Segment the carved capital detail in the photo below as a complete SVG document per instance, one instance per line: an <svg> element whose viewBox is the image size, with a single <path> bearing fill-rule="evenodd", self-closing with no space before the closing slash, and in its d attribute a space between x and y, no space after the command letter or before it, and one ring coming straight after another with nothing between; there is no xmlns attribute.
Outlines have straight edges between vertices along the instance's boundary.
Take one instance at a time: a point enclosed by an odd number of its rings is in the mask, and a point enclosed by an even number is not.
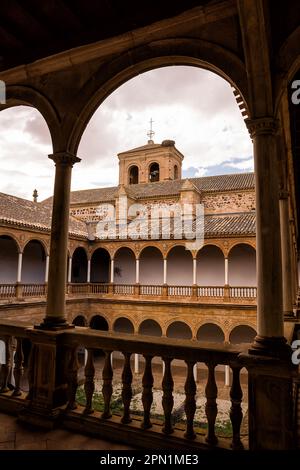
<svg viewBox="0 0 300 470"><path fill-rule="evenodd" d="M71 166L71 167L76 163L81 161L82 160L78 157L68 152L56 152L58 153L48 155L50 156L48 157L54 161L56 165L62 165Z"/></svg>
<svg viewBox="0 0 300 470"><path fill-rule="evenodd" d="M278 120L273 118L274 117L261 117L263 118L250 119L246 119L245 122L249 131L251 138L252 138L258 135L267 134L271 134L275 135L278 129Z"/></svg>

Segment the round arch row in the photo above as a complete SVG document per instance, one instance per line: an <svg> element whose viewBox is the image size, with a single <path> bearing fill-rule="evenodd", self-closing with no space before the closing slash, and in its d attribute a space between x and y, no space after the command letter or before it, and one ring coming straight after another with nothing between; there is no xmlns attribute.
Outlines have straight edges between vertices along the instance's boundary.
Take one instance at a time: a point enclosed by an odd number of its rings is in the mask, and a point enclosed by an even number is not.
<svg viewBox="0 0 300 470"><path fill-rule="evenodd" d="M220 326L210 321L199 326L196 335L196 340L206 342L221 343L225 343L225 336L224 332ZM229 342L232 344L251 343L256 335L256 331L251 325L241 324L233 327L229 334ZM88 327L96 330L109 331L109 326L108 321L101 315L98 314L93 316L89 322L84 315L77 315L72 322L75 326ZM189 325L182 321L172 321L169 325L166 331L166 337L180 339L192 339L192 331ZM139 334L148 336L161 337L163 333L160 325L156 320L150 319L145 319L140 324L138 330ZM134 326L132 321L125 317L119 317L114 322L112 328L114 332L134 334Z"/></svg>
<svg viewBox="0 0 300 470"><path fill-rule="evenodd" d="M6 284L19 282L28 283L42 283L47 282L49 261L49 256L47 247L43 240L34 238L27 241L22 250L21 249L16 239L10 235L0 235L0 283Z"/></svg>
<svg viewBox="0 0 300 470"><path fill-rule="evenodd" d="M223 250L216 245L206 245L193 257L192 253L182 245L176 245L169 250L165 259L159 247L153 246L148 246L142 249L138 258L132 249L128 247L119 247L112 258L108 250L102 247L93 250L90 260L84 247L78 247L74 250L71 261L71 268L69 272L69 282L88 282L128 284L139 283L146 285L193 285L191 284L218 286L229 284L233 286L256 286L256 256L255 249L249 244L241 242L233 246L229 251L228 258L224 258ZM177 272L181 272L180 279Z"/></svg>

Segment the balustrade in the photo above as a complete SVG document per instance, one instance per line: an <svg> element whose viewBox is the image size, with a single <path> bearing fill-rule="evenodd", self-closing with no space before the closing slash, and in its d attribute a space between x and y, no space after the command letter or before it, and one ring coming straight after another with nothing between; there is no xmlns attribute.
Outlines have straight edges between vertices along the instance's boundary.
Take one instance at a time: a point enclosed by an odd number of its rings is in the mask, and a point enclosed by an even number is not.
<svg viewBox="0 0 300 470"><path fill-rule="evenodd" d="M116 419L126 442L127 429L131 429L139 442L139 433L146 433L151 429L149 436L150 442L154 435L161 440L161 447L165 445L169 436L186 446L199 447L206 445L211 446L229 447L222 438L218 440L216 434L217 403L216 366L220 364L228 364L232 371L232 384L230 392L231 407L228 413L228 422L232 422L232 434L231 445L232 449L242 449L240 430L243 416L241 404L242 400L242 393L240 381L240 371L242 367L237 357L241 351L240 347L205 345L186 340L180 342L167 338L151 338L137 335L133 336L96 331L78 327L62 333L61 340L65 349L65 365L68 387L67 404L61 418L61 423L80 422L80 429L84 429L85 418L88 420L86 431L92 422L94 426L101 428L101 420L98 413L93 412L93 398L101 393L103 406L101 417L105 421L108 434L114 432ZM4 339L6 350L6 362L2 367L2 385L0 399L0 409L13 398L28 403L32 400L37 378L32 371L33 364L30 360L28 373L29 391L28 397L22 392L21 379L23 371L23 340L27 335L27 325L4 322L0 322L0 337ZM174 378L171 364L176 358L186 362L186 377L184 389L185 397L184 409L185 415L185 431L174 423ZM205 389L206 403L207 430L206 443L195 422L195 415L200 391L194 377L194 367L198 362L206 365L208 372L207 384ZM134 393L133 386L132 362L135 354L140 354L145 358L144 371L141 386L141 406L143 410L142 419L137 415L131 405ZM157 425L157 414L153 420L154 381L153 357L160 357L164 363L161 385L162 415L161 425ZM120 398L123 405L121 416L113 415L114 388L119 386L114 380L111 356L113 351L121 352L124 359L122 369ZM101 363L95 363L95 353L98 349L105 353L102 369L102 390L95 387L96 374ZM78 349L86 348L87 352L83 381L79 380ZM81 394L85 394L85 403L82 407L76 403L78 388L82 382ZM9 384L12 371L15 379L14 388ZM140 418L140 427L136 424Z"/></svg>

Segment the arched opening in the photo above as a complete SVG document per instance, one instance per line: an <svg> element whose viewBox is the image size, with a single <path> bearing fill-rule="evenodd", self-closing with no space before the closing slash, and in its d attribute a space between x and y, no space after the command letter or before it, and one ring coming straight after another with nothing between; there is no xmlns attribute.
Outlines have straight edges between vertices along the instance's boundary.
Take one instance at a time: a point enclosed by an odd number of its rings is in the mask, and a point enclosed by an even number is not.
<svg viewBox="0 0 300 470"><path fill-rule="evenodd" d="M90 321L90 328L93 329L97 330L108 331L109 327L107 320L102 316L98 315L96 315L92 317Z"/></svg>
<svg viewBox="0 0 300 470"><path fill-rule="evenodd" d="M167 337L174 338L187 339L191 339L192 337L192 332L189 326L185 323L181 321L175 321L168 326L167 331Z"/></svg>
<svg viewBox="0 0 300 470"><path fill-rule="evenodd" d="M217 325L212 323L207 323L200 326L197 332L197 340L202 341L212 342L219 343L223 343L225 339L225 337L224 333L221 328Z"/></svg>
<svg viewBox="0 0 300 470"><path fill-rule="evenodd" d="M87 256L86 252L83 247L80 247L76 248L73 254L72 261L72 271L71 282L74 283L83 283L87 282Z"/></svg>
<svg viewBox="0 0 300 470"><path fill-rule="evenodd" d="M95 250L91 258L91 282L98 283L108 283L110 279L109 280L110 268L110 256L107 250L103 248L99 248Z"/></svg>
<svg viewBox="0 0 300 470"><path fill-rule="evenodd" d="M150 246L145 248L144 248L140 255L140 283L147 285L163 285L163 259L162 254L159 249L155 247Z"/></svg>
<svg viewBox="0 0 300 470"><path fill-rule="evenodd" d="M176 165L174 165L174 180L178 179L178 166Z"/></svg>
<svg viewBox="0 0 300 470"><path fill-rule="evenodd" d="M229 272L229 284L232 286L256 286L256 254L255 250L252 246L245 244L238 244L232 248L229 254L228 260Z"/></svg>
<svg viewBox="0 0 300 470"><path fill-rule="evenodd" d="M116 253L114 259L114 282L117 284L131 284L135 283L135 269L136 271L135 262L135 256L132 250L126 247L121 247Z"/></svg>
<svg viewBox="0 0 300 470"><path fill-rule="evenodd" d="M253 328L247 325L237 325L231 332L229 338L230 343L234 344L247 343L252 343L257 333L256 332Z"/></svg>
<svg viewBox="0 0 300 470"><path fill-rule="evenodd" d="M129 168L129 185L136 184L140 183L139 182L139 170L138 166L134 165Z"/></svg>
<svg viewBox="0 0 300 470"><path fill-rule="evenodd" d="M124 317L119 317L114 323L113 330L116 332L120 332L124 333L133 334L134 332L134 327L132 322L128 319Z"/></svg>
<svg viewBox="0 0 300 470"><path fill-rule="evenodd" d="M162 330L159 324L159 323L154 320L148 319L146 319L140 324L139 329L139 334L144 335L152 336L156 336L160 337L162 334Z"/></svg>
<svg viewBox="0 0 300 470"><path fill-rule="evenodd" d="M175 246L169 251L167 258L167 284L172 285L184 285L188 286L193 284L193 266L192 255L190 251L186 250L184 246Z"/></svg>
<svg viewBox="0 0 300 470"><path fill-rule="evenodd" d="M223 286L225 283L224 272L225 274L224 257L223 253L220 248L214 245L205 245L197 254L197 284L201 286Z"/></svg>
<svg viewBox="0 0 300 470"><path fill-rule="evenodd" d="M0 283L4 284L11 283L15 283L17 280L18 254L18 249L17 244L14 239L3 234L0 238Z"/></svg>
<svg viewBox="0 0 300 470"><path fill-rule="evenodd" d="M158 182L160 179L160 170L159 165L156 161L149 166L149 182Z"/></svg>
<svg viewBox="0 0 300 470"><path fill-rule="evenodd" d="M37 240L31 240L26 245L23 253L23 257L22 270L21 281L24 283L44 283L45 279L46 259L45 250L41 242Z"/></svg>
<svg viewBox="0 0 300 470"><path fill-rule="evenodd" d="M77 315L79 316L76 316L72 322L73 325L83 327L87 326L87 322L86 318L82 315Z"/></svg>

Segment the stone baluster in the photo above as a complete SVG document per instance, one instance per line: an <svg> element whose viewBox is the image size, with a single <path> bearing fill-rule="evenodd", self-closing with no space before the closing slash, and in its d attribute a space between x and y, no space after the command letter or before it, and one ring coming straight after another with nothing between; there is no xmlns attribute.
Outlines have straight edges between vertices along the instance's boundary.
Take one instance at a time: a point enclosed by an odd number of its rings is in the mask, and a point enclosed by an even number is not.
<svg viewBox="0 0 300 470"><path fill-rule="evenodd" d="M143 389L142 396L142 400L144 411L144 419L142 423L142 429L148 429L152 427L150 417L150 413L151 407L153 400L153 394L152 389L154 380L153 379L152 370L152 366L151 362L152 360L152 356L144 355L145 361L145 367L142 382Z"/></svg>
<svg viewBox="0 0 300 470"><path fill-rule="evenodd" d="M240 383L240 373L241 367L239 366L231 365L232 373L232 384L230 392L231 403L230 416L230 421L231 419L233 433L231 446L233 450L239 450L243 449L243 445L240 439L240 429L243 416L241 405L243 395L242 390Z"/></svg>
<svg viewBox="0 0 300 470"><path fill-rule="evenodd" d="M174 403L173 394L173 390L174 382L172 377L171 368L171 363L172 359L168 358L163 358L164 364L164 372L162 384L163 393L162 404L164 411L164 424L163 431L165 434L169 434L173 433L172 422L171 423L172 415L172 411Z"/></svg>
<svg viewBox="0 0 300 470"><path fill-rule="evenodd" d="M94 379L95 374L94 359L93 350L88 348L87 353L87 358L84 372L85 374L85 380L84 387L86 398L86 408L85 406L84 414L92 414L94 411L92 407L92 401L95 388Z"/></svg>
<svg viewBox="0 0 300 470"><path fill-rule="evenodd" d="M73 410L77 408L76 399L76 394L78 386L78 368L79 368L77 356L78 352L76 347L70 351L70 358L68 366L67 374L68 384L68 402L67 409L69 410Z"/></svg>
<svg viewBox="0 0 300 470"><path fill-rule="evenodd" d="M127 424L131 422L130 413L130 405L132 397L132 379L133 377L131 369L130 361L131 353L123 353L125 359L124 366L122 374L122 385L123 383L122 392L122 398L124 409L122 420L121 420L123 424Z"/></svg>
<svg viewBox="0 0 300 470"><path fill-rule="evenodd" d="M26 397L26 400L32 400L33 396L34 384L34 364L36 347L35 345L31 343L31 345L28 362L28 374L27 372L28 380L28 385L29 389L28 393Z"/></svg>
<svg viewBox="0 0 300 470"><path fill-rule="evenodd" d="M17 344L14 359L15 364L14 369L15 389L14 388L13 396L19 396L22 394L20 386L22 375L23 377L24 367L24 357L22 345L22 338L17 338Z"/></svg>
<svg viewBox="0 0 300 470"><path fill-rule="evenodd" d="M12 363L12 338L10 337L5 337L4 339L5 345L5 349L6 359L5 364L2 365L2 386L0 392L4 393L8 392L11 388L10 389L9 379L11 375Z"/></svg>
<svg viewBox="0 0 300 470"><path fill-rule="evenodd" d="M212 445L217 445L218 440L215 434L215 423L217 415L217 405L216 401L217 395L217 387L215 379L215 365L214 363L207 364L208 370L208 378L205 390L206 400L207 398L205 409L206 414L208 423L208 432L206 438L206 442Z"/></svg>
<svg viewBox="0 0 300 470"><path fill-rule="evenodd" d="M105 353L105 358L103 372L102 376L103 378L103 385L102 390L104 402L104 410L102 414L102 418L107 419L111 417L110 403L113 390L112 385L113 371L111 363L111 351L104 351Z"/></svg>
<svg viewBox="0 0 300 470"><path fill-rule="evenodd" d="M187 375L185 385L185 396L186 394L185 403L185 412L187 420L186 427L186 431L184 435L187 439L195 439L196 435L194 431L193 422L196 409L196 401L195 397L196 393L196 383L194 377L194 366L195 362L190 361L186 361L187 367Z"/></svg>

